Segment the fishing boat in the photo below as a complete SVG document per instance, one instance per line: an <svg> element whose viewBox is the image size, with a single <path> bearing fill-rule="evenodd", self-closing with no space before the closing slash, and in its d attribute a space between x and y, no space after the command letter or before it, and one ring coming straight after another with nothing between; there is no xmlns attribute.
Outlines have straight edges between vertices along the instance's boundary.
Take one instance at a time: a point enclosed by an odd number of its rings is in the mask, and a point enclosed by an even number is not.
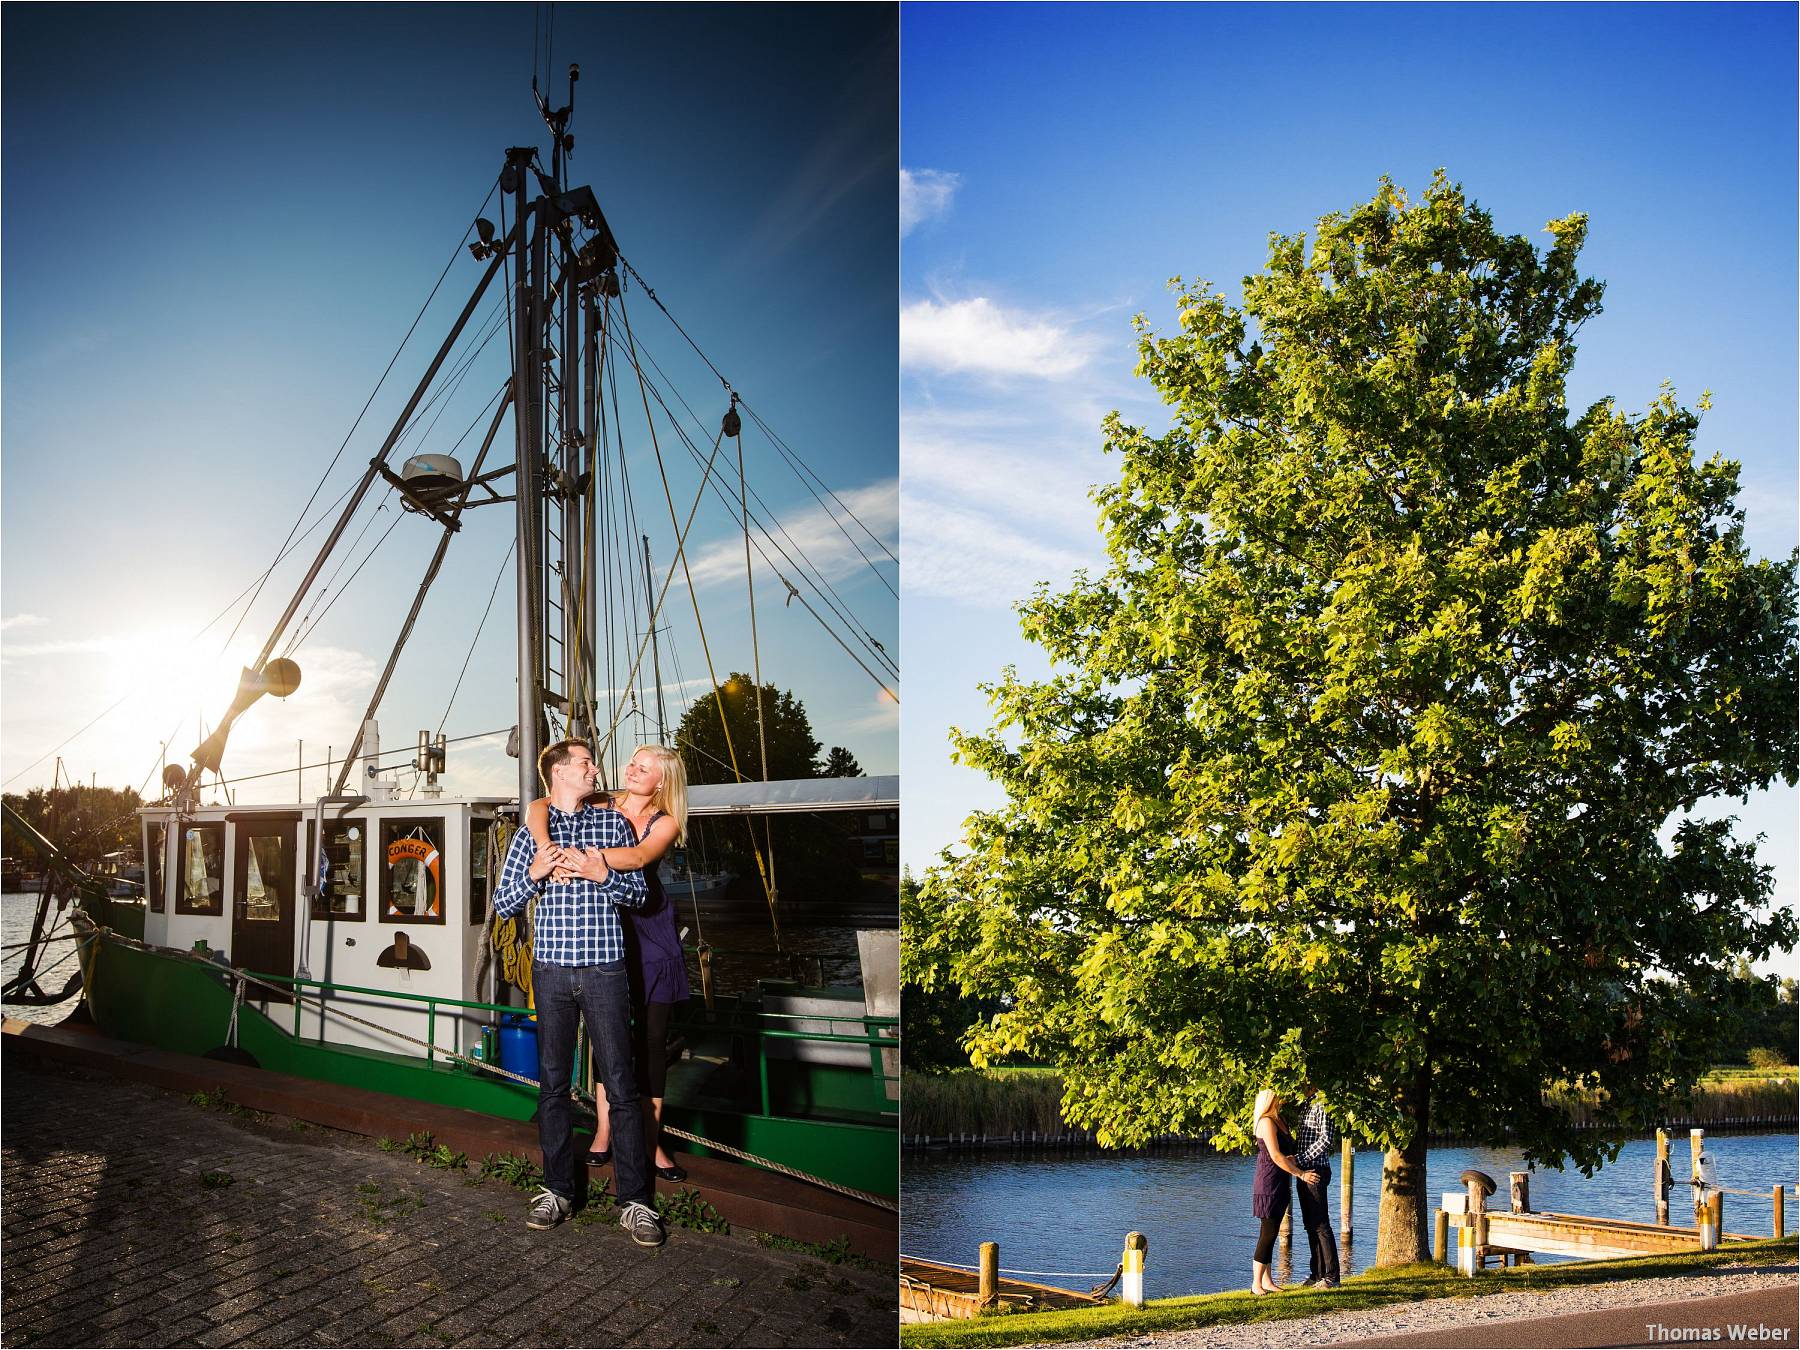
<svg viewBox="0 0 1800 1350"><path fill-rule="evenodd" d="M183 764L167 765L161 799L141 809L142 899L92 877L60 886L58 904L75 894L85 1008L106 1035L182 1052L232 1058L274 1071L527 1121L537 1109L528 923L495 918L491 896L523 802L539 795L538 751L566 735L588 739L599 762L616 762L628 718L660 705L659 615L684 589L700 616L688 564L688 532L705 500L726 505L777 577L890 698L898 675L885 653L809 603L817 583L759 515L761 500L742 473L745 426L767 427L727 379L715 423L699 431L631 330L627 301L662 315L699 351L621 250L592 187L570 181L571 123L578 70L571 66L565 107L536 98L551 144L505 149L495 181L498 223L477 217L464 236L480 277L392 428L327 529L323 543L217 722ZM692 930L696 995L678 1019L663 1122L688 1149L797 1175L893 1211L898 1185L898 945L893 923L858 933L860 980L833 985L806 982L803 963L737 991L715 987L703 909L733 878L677 858L665 864L668 890ZM404 509L404 526L438 533L438 544L327 791L283 803L235 803L224 770L232 725L300 687L291 642L365 503L382 491ZM496 506L511 515L517 604L517 701L507 743L518 764L515 795L452 795L440 783L457 737L424 731L384 758L377 711L445 556L476 510ZM736 782L691 789L690 820L747 832L759 875L765 872L769 816L798 813L897 814L897 777L765 780L751 745L731 751ZM510 363L472 450L432 445L425 415L447 382L467 375L465 352L481 327L511 334ZM616 492L639 467L668 497L670 535L657 570L648 532L622 546ZM700 488L685 509L670 495L662 458L678 445L700 466ZM629 465L620 390L629 390L649 429L631 448L645 463ZM598 619L627 590L642 614L634 627ZM772 942L782 957L775 886L765 874ZM827 487L840 529L859 525ZM512 463L493 464L508 428ZM493 318L476 320L494 289Z"/></svg>

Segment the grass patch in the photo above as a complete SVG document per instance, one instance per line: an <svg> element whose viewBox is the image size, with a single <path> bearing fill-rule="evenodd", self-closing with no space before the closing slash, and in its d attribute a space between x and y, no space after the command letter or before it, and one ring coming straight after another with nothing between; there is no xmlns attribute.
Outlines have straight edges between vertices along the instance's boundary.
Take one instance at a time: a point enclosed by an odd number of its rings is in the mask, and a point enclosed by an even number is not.
<svg viewBox="0 0 1800 1350"><path fill-rule="evenodd" d="M1464 1278L1448 1266L1424 1263L1369 1272L1347 1278L1337 1291L1294 1290L1270 1298L1237 1291L1149 1301L1141 1311L1115 1303L1091 1309L998 1315L948 1322L902 1325L900 1339L902 1347L991 1346L1078 1341L1107 1337L1291 1319L1325 1312L1362 1310L1444 1297L1474 1297L1521 1290L1540 1291L1658 1275L1743 1261L1792 1262L1795 1245L1790 1238L1731 1244L1721 1250L1613 1261L1524 1266Z"/></svg>
<svg viewBox="0 0 1800 1350"><path fill-rule="evenodd" d="M893 1265L872 1260L850 1250L848 1235L841 1235L826 1243L807 1243L771 1233L755 1232L750 1235L757 1244L767 1249L792 1251L811 1256L828 1264L842 1264L877 1272L888 1272L894 1269Z"/></svg>
<svg viewBox="0 0 1800 1350"><path fill-rule="evenodd" d="M422 1209L425 1203L423 1194L403 1186L389 1194L380 1182L371 1180L358 1184L355 1189L365 1217L372 1226L382 1228L392 1221Z"/></svg>
<svg viewBox="0 0 1800 1350"><path fill-rule="evenodd" d="M234 1184L234 1178L228 1173L221 1171L206 1171L199 1176L199 1183L202 1189L209 1190L220 1189Z"/></svg>

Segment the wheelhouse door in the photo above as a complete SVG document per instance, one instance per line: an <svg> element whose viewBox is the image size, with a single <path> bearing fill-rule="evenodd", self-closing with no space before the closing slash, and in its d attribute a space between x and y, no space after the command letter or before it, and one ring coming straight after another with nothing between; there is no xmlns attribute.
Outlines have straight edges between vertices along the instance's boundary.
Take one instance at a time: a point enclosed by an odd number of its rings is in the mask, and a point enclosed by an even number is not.
<svg viewBox="0 0 1800 1350"><path fill-rule="evenodd" d="M299 817L243 814L232 817L236 826L231 957L235 965L253 972L291 977L294 971L297 894L297 869L296 847ZM254 985L245 995L278 1003L292 1002L291 993Z"/></svg>

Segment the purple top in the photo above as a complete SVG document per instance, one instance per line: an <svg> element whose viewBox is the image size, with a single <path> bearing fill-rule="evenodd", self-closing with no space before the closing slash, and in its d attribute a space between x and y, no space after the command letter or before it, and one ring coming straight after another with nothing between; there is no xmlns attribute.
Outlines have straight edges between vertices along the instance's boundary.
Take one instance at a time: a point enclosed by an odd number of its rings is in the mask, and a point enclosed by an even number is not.
<svg viewBox="0 0 1800 1350"><path fill-rule="evenodd" d="M1252 1215L1261 1218L1277 1218L1286 1211L1291 1199L1290 1174L1275 1163L1260 1136L1256 1143L1252 1199ZM1276 1129L1277 1147L1283 1154L1291 1155L1294 1149L1293 1138L1279 1120Z"/></svg>
<svg viewBox="0 0 1800 1350"><path fill-rule="evenodd" d="M649 892L645 906L635 911L623 911L627 951L633 957L637 1000L642 1003L677 1003L689 998L691 990L677 928L674 904L670 902L660 881L660 861L642 871ZM663 812L653 814L638 839L640 843Z"/></svg>

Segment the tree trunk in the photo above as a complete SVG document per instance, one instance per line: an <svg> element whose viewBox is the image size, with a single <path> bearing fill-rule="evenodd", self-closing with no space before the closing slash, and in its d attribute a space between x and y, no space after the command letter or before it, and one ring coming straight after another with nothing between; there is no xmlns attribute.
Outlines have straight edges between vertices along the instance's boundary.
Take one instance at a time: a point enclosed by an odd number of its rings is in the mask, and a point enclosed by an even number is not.
<svg viewBox="0 0 1800 1350"><path fill-rule="evenodd" d="M1426 1190L1427 1141L1429 1130L1429 1094L1430 1072L1428 1067L1421 1069L1404 1103L1415 1125L1412 1136L1405 1148L1387 1150L1384 1159L1375 1266L1384 1267L1430 1260L1428 1221L1430 1207Z"/></svg>

